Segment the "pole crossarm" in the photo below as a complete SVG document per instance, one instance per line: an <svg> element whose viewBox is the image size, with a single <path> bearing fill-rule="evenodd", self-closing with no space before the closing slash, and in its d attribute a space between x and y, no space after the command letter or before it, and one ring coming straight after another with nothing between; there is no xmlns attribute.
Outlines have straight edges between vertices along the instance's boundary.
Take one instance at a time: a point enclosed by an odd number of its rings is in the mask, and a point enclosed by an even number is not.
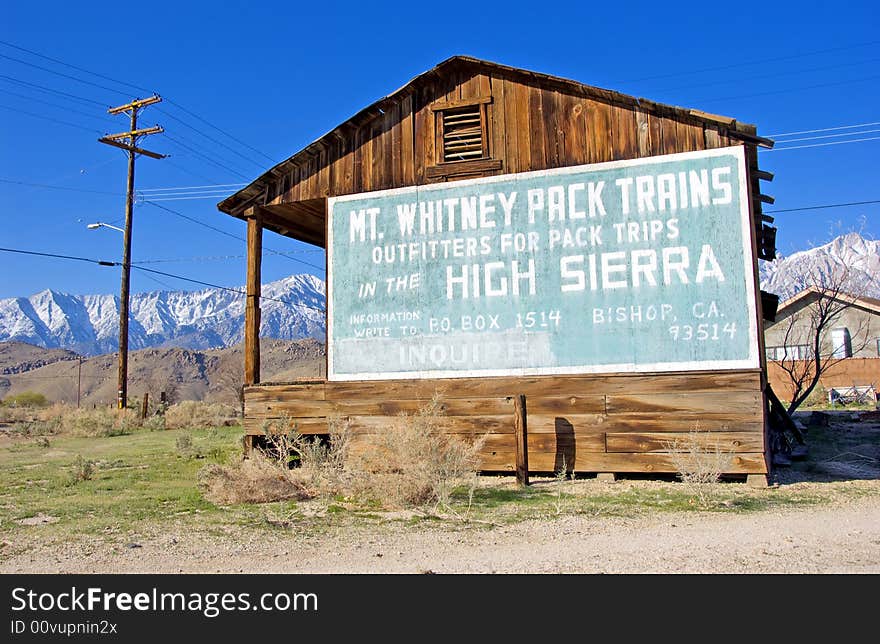
<svg viewBox="0 0 880 644"><path fill-rule="evenodd" d="M163 133L165 129L158 125L148 128L114 134L108 134L103 137L105 139L112 139L131 138L146 135Z"/></svg>
<svg viewBox="0 0 880 644"><path fill-rule="evenodd" d="M161 102L162 98L158 95L154 95L145 99L136 99L129 103L121 106L113 107L108 109L108 114L118 114L130 110L137 110L145 106Z"/></svg>
<svg viewBox="0 0 880 644"><path fill-rule="evenodd" d="M128 144L119 142L106 137L98 138L99 142L103 143L139 154L141 154L152 158L159 159L165 158L169 155L165 155L147 150Z"/></svg>

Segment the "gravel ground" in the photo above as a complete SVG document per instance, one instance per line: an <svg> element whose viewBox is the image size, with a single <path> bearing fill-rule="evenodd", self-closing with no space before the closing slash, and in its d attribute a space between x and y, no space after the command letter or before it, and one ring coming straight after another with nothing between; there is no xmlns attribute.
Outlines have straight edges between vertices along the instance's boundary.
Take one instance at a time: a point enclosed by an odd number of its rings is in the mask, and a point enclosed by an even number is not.
<svg viewBox="0 0 880 644"><path fill-rule="evenodd" d="M234 527L218 536L196 535L182 530L139 536L137 543L86 541L44 546L2 559L0 572L122 573L127 572L191 573L238 572L295 573L624 573L880 573L880 495L852 498L845 496L819 506L752 513L658 513L636 518L572 516L530 521L499 527L468 528L454 523L421 522L415 526L393 521L370 527L333 528L322 534L280 531L270 536Z"/></svg>

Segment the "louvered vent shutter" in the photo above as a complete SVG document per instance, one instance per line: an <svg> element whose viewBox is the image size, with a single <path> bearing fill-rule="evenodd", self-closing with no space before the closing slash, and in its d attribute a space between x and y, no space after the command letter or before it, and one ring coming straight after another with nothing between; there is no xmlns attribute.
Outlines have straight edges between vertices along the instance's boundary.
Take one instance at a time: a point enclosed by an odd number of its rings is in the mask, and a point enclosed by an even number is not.
<svg viewBox="0 0 880 644"><path fill-rule="evenodd" d="M450 162L484 158L483 133L481 118L481 105L474 105L458 109L445 111L442 113L443 125L443 162Z"/></svg>

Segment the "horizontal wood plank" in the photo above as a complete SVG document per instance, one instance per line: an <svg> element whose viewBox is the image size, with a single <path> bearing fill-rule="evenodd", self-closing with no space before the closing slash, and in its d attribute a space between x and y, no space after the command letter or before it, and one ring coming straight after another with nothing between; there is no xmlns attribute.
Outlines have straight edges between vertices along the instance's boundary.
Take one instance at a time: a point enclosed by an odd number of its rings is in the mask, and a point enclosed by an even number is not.
<svg viewBox="0 0 880 644"><path fill-rule="evenodd" d="M639 412L668 413L683 412L712 412L722 410L736 410L745 415L753 415L761 411L762 399L761 391L690 391L674 393L665 392L655 393L650 392L627 395L620 394L606 396L607 414Z"/></svg>
<svg viewBox="0 0 880 644"><path fill-rule="evenodd" d="M763 450L764 439L762 432L700 432L686 433L682 432L634 433L610 433L606 435L607 452L669 452L686 450L693 441L702 449L715 450L722 452L759 452Z"/></svg>

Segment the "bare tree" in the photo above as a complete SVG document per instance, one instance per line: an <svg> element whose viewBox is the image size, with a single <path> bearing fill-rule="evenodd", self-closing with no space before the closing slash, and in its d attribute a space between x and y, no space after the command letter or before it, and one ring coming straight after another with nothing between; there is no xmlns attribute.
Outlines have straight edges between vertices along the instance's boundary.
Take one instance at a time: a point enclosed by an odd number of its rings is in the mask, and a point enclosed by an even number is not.
<svg viewBox="0 0 880 644"><path fill-rule="evenodd" d="M791 384L791 393L787 410L790 415L810 396L822 377L843 360L856 354L868 346L871 338L869 315L856 320L854 329L849 332L848 344L843 347L841 339L833 337L832 331L841 321L847 311L858 306L860 297L865 291L866 284L845 265L839 265L829 274L823 276L817 271L810 271L805 281L807 285L806 289L793 298L799 301L792 304L795 308L783 323L785 331L779 351L783 354L771 357L786 374Z"/></svg>

